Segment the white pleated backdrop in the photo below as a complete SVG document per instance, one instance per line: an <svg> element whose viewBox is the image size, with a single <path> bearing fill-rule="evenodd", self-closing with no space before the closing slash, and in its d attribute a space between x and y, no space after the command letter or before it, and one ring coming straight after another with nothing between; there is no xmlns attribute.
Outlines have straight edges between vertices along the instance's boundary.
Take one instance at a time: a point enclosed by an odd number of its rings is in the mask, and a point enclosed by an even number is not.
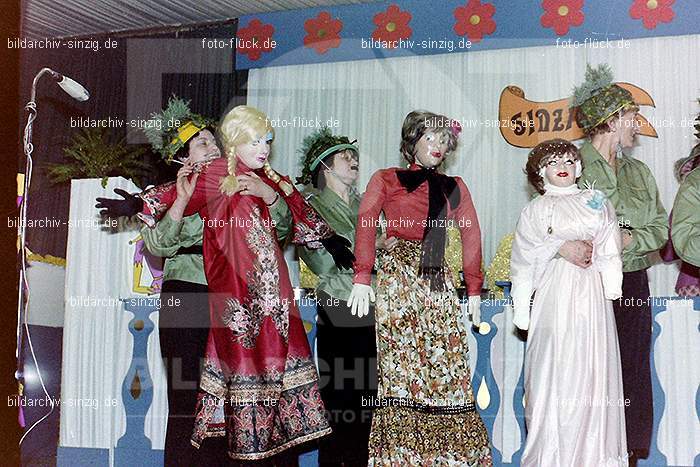
<svg viewBox="0 0 700 467"><path fill-rule="evenodd" d="M60 446L109 449L114 447L126 428L126 415L121 395L122 385L131 361L133 338L128 329L128 324L134 315L125 311L119 299L140 296L131 291L134 247L128 243L139 235L138 224L126 225L122 223L116 232L87 225L100 218L94 206L96 197L113 197L113 188L120 188L132 193L140 190L134 184L121 178L110 178L106 188L102 188L99 179L77 180L72 182L70 204L65 293L65 307L60 418ZM150 314L156 328L149 338L148 355L150 376L154 382L153 401L145 422L145 434L150 438L154 449L163 449L167 408L164 370L160 356L157 328L158 312ZM90 299L98 301L99 306L85 305ZM150 279L145 271L143 282ZM116 398L116 406L111 405Z"/></svg>
<svg viewBox="0 0 700 467"><path fill-rule="evenodd" d="M282 173L298 175L301 140L314 129L302 126L302 120L337 121L336 131L357 139L361 150L360 188L377 169L402 164L398 149L403 118L410 110L425 109L465 121L482 121L476 128L465 128L456 154L446 167L446 173L463 177L472 194L482 227L485 262L490 261L501 238L513 230L520 211L529 199L526 177L522 174L528 150L509 146L493 125L498 118L498 104L501 91L508 85L520 86L529 100L548 101L570 96L573 87L582 81L587 63L609 63L617 80L633 83L648 91L655 100L656 108L644 107L641 112L650 120L671 121L674 127L657 124L658 139L641 137L631 154L645 162L655 175L664 205L670 210L678 185L673 176L672 162L687 155L697 141L693 135L692 121L700 111L697 99L700 95L700 35L630 40L628 49L574 49L551 46L373 60L251 69L248 84L248 103L266 112L276 127L273 164ZM669 295L673 290L675 268L655 267L651 272L653 295ZM681 127L684 120L691 126Z"/></svg>

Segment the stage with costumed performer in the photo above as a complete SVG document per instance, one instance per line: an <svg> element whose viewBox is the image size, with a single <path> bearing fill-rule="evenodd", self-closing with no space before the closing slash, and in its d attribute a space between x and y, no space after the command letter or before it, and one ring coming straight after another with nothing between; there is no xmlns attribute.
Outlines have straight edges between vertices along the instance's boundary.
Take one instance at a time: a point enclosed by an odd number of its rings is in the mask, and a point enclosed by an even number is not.
<svg viewBox="0 0 700 467"><path fill-rule="evenodd" d="M198 451L190 443L199 391L200 368L204 358L210 325L207 284L204 269L202 245L203 235L203 222L198 213L187 217L182 214L191 194L179 189L178 197L171 208L153 228L142 226L141 234L145 247L151 254L165 258L158 324L160 348L167 376L168 416L164 454L164 465L211 465L222 457L225 445L222 439L208 441ZM154 150L168 165L174 161L183 165L178 172L178 179L197 172L210 161L222 155L214 135L215 127L212 120L191 112L188 101L172 96L164 110L151 116L151 124L144 130ZM97 198L97 207L102 209L101 214L109 217L134 216L142 210L143 202L140 196L117 189L116 193L124 199ZM277 202L269 209L276 226L287 226L289 212L284 202ZM281 241L286 232L278 230L277 234ZM180 122L179 126L172 126L167 122Z"/></svg>
<svg viewBox="0 0 700 467"><path fill-rule="evenodd" d="M237 106L225 115L219 129L226 157L208 162L201 171L181 180L182 189L193 192L183 215L199 213L204 223L204 264L208 283L211 326L201 381L202 394L197 409L197 420L191 442L198 447L209 436L228 436L230 458L244 460L256 460L271 457L293 447L330 433L318 387L318 379L298 310L295 303L286 265L268 209L283 198L291 212L293 221L292 242L315 248L326 247L342 265L349 267L353 257L347 246L304 200L288 179L277 174L267 162L274 133L265 114L249 106ZM145 203L142 219L149 224L160 218L175 201L177 188L172 186L152 190L142 195Z"/></svg>
<svg viewBox="0 0 700 467"><path fill-rule="evenodd" d="M561 138L540 143L529 154L526 171L529 182L541 194L523 209L518 222L512 247L511 266L514 322L520 329L529 330L524 365L525 412L527 424L527 437L521 461L524 467L594 466L627 467L624 403L619 348L612 301L620 297L622 280L621 241L614 208L599 190L578 188L575 181L582 171L581 157L575 145ZM591 243L593 254L587 261L590 267L580 268L557 253L565 241L586 241Z"/></svg>
<svg viewBox="0 0 700 467"><path fill-rule="evenodd" d="M662 256L664 260L669 261L680 258L682 260L675 290L678 295L684 297L700 297L700 253L698 229L700 225L700 171L696 169L700 166L700 142L691 149L690 155L676 162L674 171L680 186L675 198L673 207L669 222L671 224L669 241L663 251ZM695 121L696 137L700 139L700 114Z"/></svg>
<svg viewBox="0 0 700 467"><path fill-rule="evenodd" d="M624 396L629 402L625 407L627 439L631 467L636 465L637 459L648 457L653 425L653 411L650 360L652 325L649 283L647 272L652 263L648 255L662 248L668 240L668 216L662 204L654 177L650 169L641 161L624 154L623 149L633 147L636 135L640 133L640 123L637 118L639 107L631 93L613 82L612 70L604 64L594 68L588 66L584 82L574 90L573 106L578 107L576 118L588 139L580 148L584 171L578 181L580 188L592 187L603 192L613 205L622 230L622 245L623 279L621 299L613 302L621 356Z"/></svg>
<svg viewBox="0 0 700 467"><path fill-rule="evenodd" d="M319 465L366 466L368 458L368 442L373 409L365 404L376 396L376 351L374 321L374 311L360 319L353 317L347 303L353 284L353 271L338 268L330 254L322 249L310 249L303 247L298 249L301 259L319 278L316 294L318 304L317 335L317 351L321 376L321 393L328 412L333 434L321 441L319 451ZM361 197L355 187L359 171L359 150L356 143L345 136L333 135L329 128L325 127L305 137L301 151L303 159L301 176L296 181L306 186L307 200L339 235L354 241ZM381 234L376 236L377 248L390 250L395 244L396 238L387 240L385 235ZM347 378L350 368L356 372L354 378Z"/></svg>
<svg viewBox="0 0 700 467"><path fill-rule="evenodd" d="M375 312L378 361L378 399L370 436L370 465L491 465L492 460L488 433L475 406L468 360L467 334L471 327L461 308L453 279L445 261L446 225L453 222L461 234L463 266L472 323L477 326L480 321L480 295L483 279L481 268L481 237L479 224L469 191L461 178L442 175L437 169L456 148L461 127L451 118L425 111L413 111L406 116L402 129L401 152L410 165L408 169L389 168L378 171L371 178L361 202L355 245L356 256L354 285L348 302L354 313L361 317L367 314L370 300L374 298L370 277L375 260L375 227L383 210L387 226L387 236L399 238L395 249L380 255Z"/></svg>

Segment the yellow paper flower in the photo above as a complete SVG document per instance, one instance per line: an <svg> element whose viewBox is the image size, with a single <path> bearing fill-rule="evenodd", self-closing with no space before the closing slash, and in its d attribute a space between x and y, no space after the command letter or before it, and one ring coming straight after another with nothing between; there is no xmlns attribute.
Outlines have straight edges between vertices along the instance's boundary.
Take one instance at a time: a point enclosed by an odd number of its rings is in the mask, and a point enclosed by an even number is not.
<svg viewBox="0 0 700 467"><path fill-rule="evenodd" d="M303 288L314 289L317 287L319 280L318 278L305 263L300 257L299 261L300 271L300 287Z"/></svg>
<svg viewBox="0 0 700 467"><path fill-rule="evenodd" d="M496 281L510 281L510 260L512 248L512 244L514 237L514 233L509 233L502 238L497 249L497 251L486 273L486 284L490 291L494 294L496 299L504 299L504 290L496 285Z"/></svg>

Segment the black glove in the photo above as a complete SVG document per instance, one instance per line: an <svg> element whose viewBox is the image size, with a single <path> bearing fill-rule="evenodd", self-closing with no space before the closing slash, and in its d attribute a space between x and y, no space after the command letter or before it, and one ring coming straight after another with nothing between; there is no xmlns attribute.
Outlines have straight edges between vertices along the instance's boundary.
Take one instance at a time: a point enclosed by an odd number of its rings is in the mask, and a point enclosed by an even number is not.
<svg viewBox="0 0 700 467"><path fill-rule="evenodd" d="M140 212L143 207L143 200L135 194L130 194L124 190L117 188L113 191L118 195L125 199L96 198L97 203L94 207L101 209L100 214L101 216L114 218L123 216L130 217Z"/></svg>
<svg viewBox="0 0 700 467"><path fill-rule="evenodd" d="M340 269L352 269L353 262L355 261L355 257L350 249L351 243L349 240L337 234L333 234L332 236L321 240L321 242L325 248L332 256L336 265Z"/></svg>

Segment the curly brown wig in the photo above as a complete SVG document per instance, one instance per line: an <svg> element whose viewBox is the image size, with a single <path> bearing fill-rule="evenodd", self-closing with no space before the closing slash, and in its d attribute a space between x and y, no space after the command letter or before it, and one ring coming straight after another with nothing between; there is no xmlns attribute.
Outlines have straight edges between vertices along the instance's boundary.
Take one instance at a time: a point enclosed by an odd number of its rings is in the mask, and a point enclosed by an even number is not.
<svg viewBox="0 0 700 467"><path fill-rule="evenodd" d="M540 170L546 163L549 158L553 156L562 156L566 154L570 155L576 160L581 161L581 156L579 150L573 143L563 139L557 138L541 142L530 151L524 172L527 176L529 182L540 194L544 194L544 179L539 175Z"/></svg>

